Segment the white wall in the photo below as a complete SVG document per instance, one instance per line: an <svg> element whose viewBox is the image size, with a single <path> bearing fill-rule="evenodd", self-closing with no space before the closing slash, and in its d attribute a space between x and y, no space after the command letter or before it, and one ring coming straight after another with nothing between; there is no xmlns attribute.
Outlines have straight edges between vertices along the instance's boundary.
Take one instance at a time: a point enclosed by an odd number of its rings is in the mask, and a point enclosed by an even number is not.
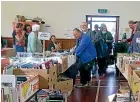
<svg viewBox="0 0 140 102"><path fill-rule="evenodd" d="M131 1L123 1L125 2L119 1L115 2L107 1L82 1L43 1L42 2L36 1L29 1L31 2L25 1L5 1L1 2L1 11L2 13L1 18L2 16L1 23L2 29L1 33L2 35L7 37L11 37L12 27L12 23L15 19L16 14L20 14L31 18L36 17L42 17L47 24L51 25L51 29L52 33L56 35L57 37L62 38L65 30L65 28L70 28L79 27L79 26L81 22L86 20L86 16L84 15L95 15L99 14L97 12L99 8L104 8L109 10L109 12L107 15L114 15L120 16L120 28L123 29L127 27L128 27L128 21L131 20L139 20L140 16L139 9L140 11L140 3L138 0L137 2Z"/></svg>

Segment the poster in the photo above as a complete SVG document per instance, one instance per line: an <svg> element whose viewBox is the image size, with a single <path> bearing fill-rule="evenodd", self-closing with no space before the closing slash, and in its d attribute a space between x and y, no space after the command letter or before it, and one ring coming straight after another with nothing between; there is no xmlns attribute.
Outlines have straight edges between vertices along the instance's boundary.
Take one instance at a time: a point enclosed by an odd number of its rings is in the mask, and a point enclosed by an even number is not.
<svg viewBox="0 0 140 102"><path fill-rule="evenodd" d="M20 85L20 102L24 102L29 98L36 92L39 90L39 76L38 75L34 77L24 83Z"/></svg>

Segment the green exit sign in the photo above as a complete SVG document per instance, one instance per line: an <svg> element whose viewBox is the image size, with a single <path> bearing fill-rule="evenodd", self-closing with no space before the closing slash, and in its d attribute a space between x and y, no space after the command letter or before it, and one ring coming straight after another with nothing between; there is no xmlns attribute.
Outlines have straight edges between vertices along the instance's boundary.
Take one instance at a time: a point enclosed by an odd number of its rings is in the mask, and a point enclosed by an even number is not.
<svg viewBox="0 0 140 102"><path fill-rule="evenodd" d="M106 9L98 9L98 13L108 13L108 10Z"/></svg>

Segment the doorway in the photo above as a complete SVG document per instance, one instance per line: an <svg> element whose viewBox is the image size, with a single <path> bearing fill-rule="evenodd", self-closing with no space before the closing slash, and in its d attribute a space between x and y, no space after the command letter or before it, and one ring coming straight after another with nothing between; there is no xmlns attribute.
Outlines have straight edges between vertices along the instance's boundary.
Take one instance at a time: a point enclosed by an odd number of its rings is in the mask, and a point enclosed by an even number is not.
<svg viewBox="0 0 140 102"><path fill-rule="evenodd" d="M110 31L113 37L115 42L117 42L119 37L119 16L106 16L92 15L86 15L86 21L88 24L88 28L92 30L93 32L94 28L94 25L97 24L99 25L99 28L101 24L104 23L107 27L108 31Z"/></svg>

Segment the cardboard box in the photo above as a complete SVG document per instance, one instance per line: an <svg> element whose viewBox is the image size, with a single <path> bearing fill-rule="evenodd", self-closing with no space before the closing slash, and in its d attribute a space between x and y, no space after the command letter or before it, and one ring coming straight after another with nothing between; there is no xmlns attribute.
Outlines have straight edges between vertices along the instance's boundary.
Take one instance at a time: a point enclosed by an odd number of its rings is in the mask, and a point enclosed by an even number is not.
<svg viewBox="0 0 140 102"><path fill-rule="evenodd" d="M140 64L130 64L128 68L128 83L130 86L131 87L132 78L133 74L133 70L137 70L138 67L140 67Z"/></svg>
<svg viewBox="0 0 140 102"><path fill-rule="evenodd" d="M1 58L1 74L3 74L4 67L5 67L10 64L10 59L8 58Z"/></svg>
<svg viewBox="0 0 140 102"><path fill-rule="evenodd" d="M63 93L65 93L72 90L73 88L73 79L68 79L70 80L61 81L57 82L54 86L55 91L56 90L59 90Z"/></svg>
<svg viewBox="0 0 140 102"><path fill-rule="evenodd" d="M134 70L133 73L131 85L131 87L133 94L134 97L136 102L140 102L140 71L136 70L138 71Z"/></svg>
<svg viewBox="0 0 140 102"><path fill-rule="evenodd" d="M39 76L37 75L35 76L30 78L30 79L23 83L19 85L19 92L20 102L24 102L33 95L33 94L39 90Z"/></svg>
<svg viewBox="0 0 140 102"><path fill-rule="evenodd" d="M49 69L30 69L20 68L14 69L13 73L15 74L13 75L39 75L39 89L49 89L53 87L53 86L57 81L57 73L56 72L57 66L55 65Z"/></svg>
<svg viewBox="0 0 140 102"><path fill-rule="evenodd" d="M16 55L16 50L13 48L3 48L1 51L1 56L10 57L15 57Z"/></svg>
<svg viewBox="0 0 140 102"><path fill-rule="evenodd" d="M59 56L54 56L56 57L49 57L45 59L51 60L49 59L56 60L58 61L57 68L57 75L59 75L61 73L65 72L68 68L68 56L61 56L63 57Z"/></svg>
<svg viewBox="0 0 140 102"><path fill-rule="evenodd" d="M119 92L124 93L128 93L130 91L130 87L128 86L128 82L122 82L121 81L120 86Z"/></svg>
<svg viewBox="0 0 140 102"><path fill-rule="evenodd" d="M62 58L58 61L57 70L57 75L59 75L61 73L65 72L68 68L68 56L63 56L65 57L60 57Z"/></svg>

